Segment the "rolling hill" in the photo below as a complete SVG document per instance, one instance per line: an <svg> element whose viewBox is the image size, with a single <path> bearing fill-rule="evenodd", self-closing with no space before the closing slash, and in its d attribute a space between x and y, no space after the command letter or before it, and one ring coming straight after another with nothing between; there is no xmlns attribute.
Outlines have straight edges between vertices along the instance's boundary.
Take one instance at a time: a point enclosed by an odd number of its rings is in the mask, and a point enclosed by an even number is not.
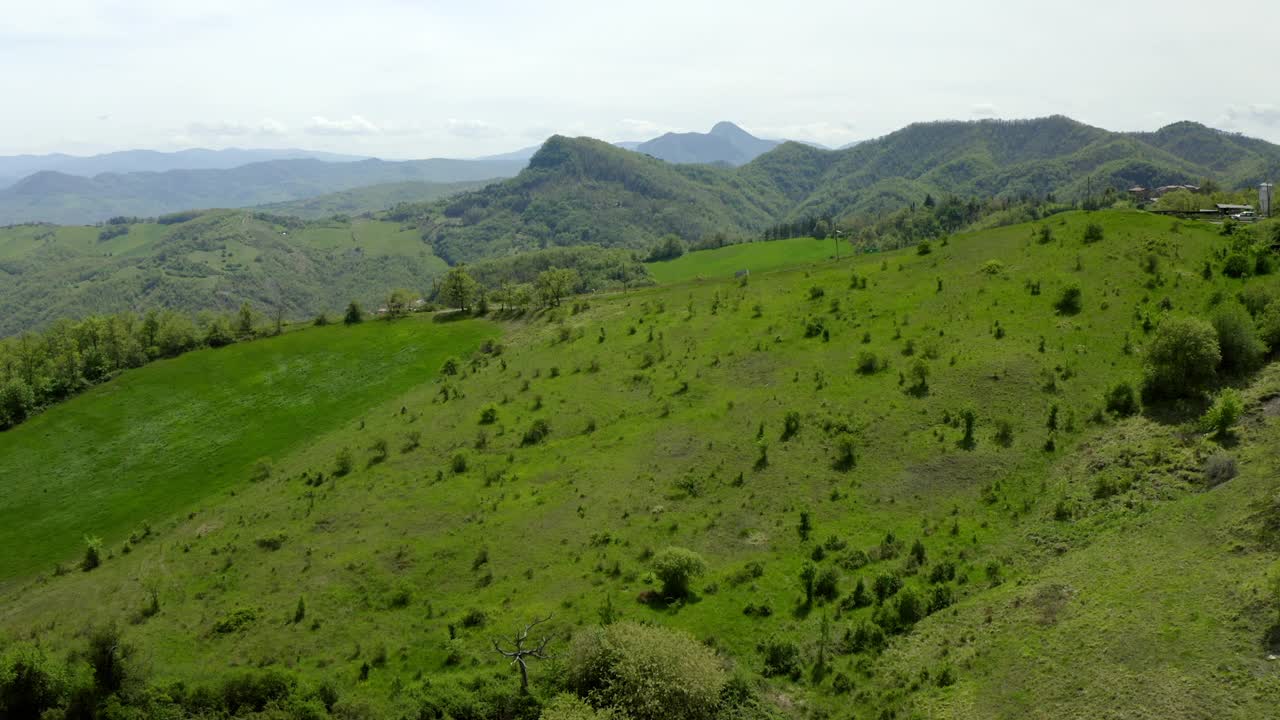
<svg viewBox="0 0 1280 720"><path fill-rule="evenodd" d="M46 325L58 318L163 307L189 312L230 311L246 301L262 309L282 309L289 318L306 318L321 312L335 313L353 298L372 305L394 286L428 291L432 279L448 268L414 230L396 223L357 219L310 222L252 211L221 210L196 213L184 222L142 223L108 227L120 233L103 239L103 231L93 227L26 225L0 231L0 336Z"/></svg>
<svg viewBox="0 0 1280 720"><path fill-rule="evenodd" d="M360 215L388 209L397 204L430 201L448 197L470 190L478 189L494 180L478 180L458 182L435 182L413 181L364 186L344 191L289 201L258 206L254 209L280 215L285 215L312 220L325 218L337 215Z"/></svg>
<svg viewBox="0 0 1280 720"><path fill-rule="evenodd" d="M1215 226L1132 211L1064 212L1043 222L951 235L944 244L779 268L777 245L760 243L686 255L667 284L491 318L417 315L401 321L311 329L152 363L55 407L0 437L0 519L9 553L0 565L0 655L42 691L35 710L57 713L84 698L136 716L597 718L542 709L565 692L607 709L618 698L582 682L598 632L610 642L648 626L654 645L612 645L620 678L632 656L646 688L708 686L710 699L696 712L640 705L638 718L1120 718L1267 718L1280 680L1267 654L1280 651L1280 505L1276 504L1280 365L1244 372L1217 371L1212 387L1240 387L1243 412L1221 436L1199 424L1204 398L1130 404L1116 386L1137 387L1167 328L1232 307L1235 296L1280 303L1276 276L1226 277L1222 251L1241 252ZM495 645L536 620L554 660L529 659L530 693ZM668 559L690 557L688 593L665 587ZM725 269L754 264L765 271L737 281ZM679 662L685 636L706 662ZM100 566L79 570L93 546Z"/></svg>
<svg viewBox="0 0 1280 720"><path fill-rule="evenodd" d="M312 159L294 159L252 163L228 169L176 170L157 172L105 173L88 178L55 171L37 172L0 191L0 224L47 222L68 224L100 222L114 216L149 217L192 208L242 207L297 200L365 186L398 182L425 182L440 183L473 182L514 175L525 165L519 161L479 161L440 159L391 162L374 159L345 162L328 162Z"/></svg>

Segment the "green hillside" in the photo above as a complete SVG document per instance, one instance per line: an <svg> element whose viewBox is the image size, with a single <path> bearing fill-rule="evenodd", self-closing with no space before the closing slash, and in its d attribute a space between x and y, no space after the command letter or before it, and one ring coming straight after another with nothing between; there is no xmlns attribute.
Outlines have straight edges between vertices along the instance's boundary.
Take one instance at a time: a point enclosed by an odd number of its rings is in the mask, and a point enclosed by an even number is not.
<svg viewBox="0 0 1280 720"><path fill-rule="evenodd" d="M46 325L56 318L163 307L186 312L230 311L246 301L261 309L283 308L287 318L305 318L320 312L335 313L353 298L372 304L394 286L425 290L446 267L413 229L395 223L358 219L303 222L296 219L247 211L210 211L190 214L191 220L166 224L143 222L106 227L25 225L0 230L0 336Z"/></svg>
<svg viewBox="0 0 1280 720"><path fill-rule="evenodd" d="M735 280L717 269L776 258L740 254L788 246L736 247L685 256L706 278L575 300L525 316L431 324L422 319L305 331L149 366L56 407L0 439L0 468L23 467L28 442L47 443L23 496L63 509L54 528L7 493L0 496L0 519L33 549L8 567L0 614L0 654L34 653L55 669L72 656L70 675L49 685L52 703L76 691L157 717L171 712L283 717L535 718L556 693L575 689L597 705L616 695L588 693L582 680L592 629L604 623L625 640L632 620L687 632L710 659L671 683L706 683L711 699L696 712L661 704L633 717L1262 718L1272 712L1280 676L1266 653L1280 651L1280 521L1274 465L1280 373L1222 370L1214 381L1242 387L1245 415L1217 438L1198 425L1203 399L1149 403L1140 415L1103 400L1119 382L1137 388L1158 341L1185 316L1240 317L1234 298L1242 295L1270 328L1279 288L1260 238L1136 212L1064 213L1039 222L952 236L929 247L845 258ZM188 436L252 438L200 445L228 455L206 484L173 478L163 465L210 466L181 443L97 443L87 426L129 412ZM129 457L145 451L147 472L121 475L134 502L126 518L98 515L85 458ZM492 645L542 616L555 660L530 660L531 696L519 696L519 673ZM697 552L706 565L683 597L656 578L671 546ZM94 570L51 574L54 559L70 568L86 535L101 536L109 556ZM118 638L107 655L127 680L113 691L89 673L98 637ZM348 358L344 365L279 363L272 346ZM655 688L663 685L673 640L638 661ZM339 393L320 420L301 413L303 391ZM181 402L219 391L221 417ZM1253 263L1243 279L1223 276L1237 254ZM1223 344L1230 362L1246 364L1246 344ZM253 479L252 457L271 457L271 474ZM152 531L123 550L128 530L145 522ZM350 473L337 473L344 449L353 451Z"/></svg>
<svg viewBox="0 0 1280 720"><path fill-rule="evenodd" d="M469 190L474 190L489 184L492 180L446 183L418 182L389 183L374 185L292 201L262 205L255 209L276 214L315 220L340 215L358 215L385 210L400 203L421 202L444 198Z"/></svg>
<svg viewBox="0 0 1280 720"><path fill-rule="evenodd" d="M119 228L59 228L43 226L0 227L0 335L45 325L53 318L96 311L162 306L182 310L224 310L246 300L263 307L283 306L295 318L337 308L351 296L369 301L396 285L426 291L443 266L588 246L644 252L670 235L702 247L767 237L821 234L816 222L854 241L879 224L890 228L890 241L876 246L895 247L967 228L1014 222L1090 199L1090 206L1123 202L1128 186L1213 181L1225 188L1248 188L1259 178L1280 176L1280 147L1184 122L1145 135L1108 132L1060 116L1035 120L924 123L836 152L787 142L739 167L673 164L587 138L551 137L518 176L434 201L428 188L411 201L416 185L376 186L329 198L274 206L281 212L324 216L395 204L370 219L301 223L249 213L214 212L176 228L136 222L127 236L112 236ZM929 219L906 233L892 229L907 208L922 208L928 199L953 203L951 217ZM374 255L361 245L368 233L396 240ZM192 244L223 254L216 262L190 252ZM285 192L292 181L271 179L272 192ZM368 165L369 182L384 166Z"/></svg>

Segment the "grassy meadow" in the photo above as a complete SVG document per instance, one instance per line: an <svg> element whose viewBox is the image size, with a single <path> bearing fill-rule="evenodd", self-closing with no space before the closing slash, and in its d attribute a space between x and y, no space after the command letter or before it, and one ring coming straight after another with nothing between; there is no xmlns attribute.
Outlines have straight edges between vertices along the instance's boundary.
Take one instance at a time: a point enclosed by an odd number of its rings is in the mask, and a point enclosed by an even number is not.
<svg viewBox="0 0 1280 720"><path fill-rule="evenodd" d="M708 251L689 252L675 259L648 263L646 267L657 283L670 284L698 279L721 280L734 277L735 273L741 270L757 273L827 261L834 257L835 248L832 241L809 238L795 238L778 241L736 244Z"/></svg>
<svg viewBox="0 0 1280 720"><path fill-rule="evenodd" d="M245 478L259 460L285 455L314 436L344 423L407 386L434 376L446 357L471 351L496 330L485 323L443 324L417 318L392 325L317 328L221 349L197 351L126 373L0 435L0 476L11 479L0 502L0 546L22 550L0 554L0 578L11 579L67 560L83 548L83 535L99 536L114 546L143 525L195 507Z"/></svg>
<svg viewBox="0 0 1280 720"><path fill-rule="evenodd" d="M1101 413L1103 393L1116 382L1141 380L1144 318L1197 313L1255 283L1276 290L1276 277L1203 279L1201 269L1226 242L1213 226L1118 211L1059 214L1043 222L953 236L924 255L915 249L827 261L830 243L809 240L734 246L650 266L661 285L624 294L566 300L560 308L519 317L434 323L421 319L312 330L154 364L61 405L0 438L0 474L19 476L18 493L0 500L0 546L29 549L1 563L0 638L34 637L49 648L75 648L88 623L117 622L152 680L197 686L236 669L275 667L341 691L335 717L415 717L427 697L516 685L516 672L490 643L547 614L562 658L568 633L621 617L690 631L784 717L849 718L1265 717L1280 687L1261 645L1276 557L1256 540L1258 502L1276 493L1274 402L1280 376L1267 372L1245 389L1250 411L1234 445L1242 475L1208 491L1201 468L1218 447L1191 425L1200 407L1173 407L1122 420ZM661 599L648 559L668 545L694 549L709 565L688 600ZM931 606L927 615L877 648L856 642L855 633L909 596ZM114 555L93 571L50 576L54 563L75 563L85 534L102 536ZM834 597L806 602L799 575L807 562L837 578ZM545 697L562 661L530 662L535 694ZM849 601L859 581L870 593L878 581L902 584L866 607ZM1069 285L1081 289L1080 311L1063 315L1053 305ZM153 532L122 553L124 535L146 521ZM778 673L766 651L781 646L793 662ZM252 479L257 458L271 458L270 476ZM1087 223L1102 225L1102 241L1082 241ZM142 613L153 592L159 611Z"/></svg>

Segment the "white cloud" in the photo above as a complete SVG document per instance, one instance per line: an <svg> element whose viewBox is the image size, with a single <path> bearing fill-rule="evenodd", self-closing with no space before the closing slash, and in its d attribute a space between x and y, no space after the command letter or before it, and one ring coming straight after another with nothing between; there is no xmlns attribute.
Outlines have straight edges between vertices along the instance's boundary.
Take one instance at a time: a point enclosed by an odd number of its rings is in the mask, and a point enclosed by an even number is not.
<svg viewBox="0 0 1280 720"><path fill-rule="evenodd" d="M1270 104L1251 104L1243 106L1229 106L1222 117L1221 122L1225 127L1234 128L1243 126L1260 125L1270 127L1280 126L1280 108Z"/></svg>
<svg viewBox="0 0 1280 720"><path fill-rule="evenodd" d="M997 117L999 114L997 107L993 104L989 103L977 103L971 106L970 113L973 117L988 118Z"/></svg>
<svg viewBox="0 0 1280 720"><path fill-rule="evenodd" d="M450 118L446 124L446 131L455 136L470 139L481 139L498 137L503 134L501 130L493 124L480 120L469 120Z"/></svg>
<svg viewBox="0 0 1280 720"><path fill-rule="evenodd" d="M377 135L382 131L379 127L361 115L353 115L345 119L332 119L322 116L313 116L305 127L307 133L317 135L346 136Z"/></svg>
<svg viewBox="0 0 1280 720"><path fill-rule="evenodd" d="M621 135L620 139L628 140L639 139L648 139L664 133L670 131L670 127L650 120L630 118L623 118L620 122Z"/></svg>

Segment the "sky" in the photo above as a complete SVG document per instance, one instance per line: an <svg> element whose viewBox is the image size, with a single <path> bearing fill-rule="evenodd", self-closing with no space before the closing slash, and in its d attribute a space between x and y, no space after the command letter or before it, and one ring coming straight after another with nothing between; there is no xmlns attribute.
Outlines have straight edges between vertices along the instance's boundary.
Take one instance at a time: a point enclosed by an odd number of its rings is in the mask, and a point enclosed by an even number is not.
<svg viewBox="0 0 1280 720"><path fill-rule="evenodd" d="M1223 16L1206 6L1188 13L1177 0L1037 3L1008 0L767 2L500 0L0 0L0 154L61 152L84 154L134 148L292 147L395 158L474 157L536 145L553 133L591 136L611 141L647 139L667 131L706 130L718 120L732 120L758 136L813 141L832 146L882 135L915 121L1066 115L1110 130L1149 130L1184 119L1280 142L1280 102L1275 45L1253 29L1280 27L1280 1L1240 0Z"/></svg>

